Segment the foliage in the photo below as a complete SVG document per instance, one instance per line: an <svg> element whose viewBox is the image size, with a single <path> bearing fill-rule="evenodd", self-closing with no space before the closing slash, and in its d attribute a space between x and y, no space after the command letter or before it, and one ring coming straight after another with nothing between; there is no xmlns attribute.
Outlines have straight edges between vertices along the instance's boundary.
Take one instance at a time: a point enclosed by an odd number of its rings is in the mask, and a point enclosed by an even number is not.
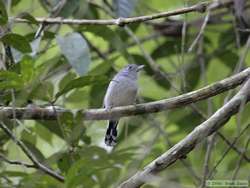
<svg viewBox="0 0 250 188"><path fill-rule="evenodd" d="M144 64L146 66L139 79L140 90L138 100L148 102L168 98L200 88L210 83L227 77L250 64L250 55L243 58L248 35L244 32L240 32L236 35L235 17L232 13L232 7L224 8L225 13L220 15L221 9L212 11L213 19L208 23L202 36L192 52L186 53L199 31L203 20L200 13L191 13L162 20L154 20L142 24L135 23L127 26L140 41L142 47L147 54L145 55L123 27L98 25L44 25L36 21L34 17L57 17L79 19L107 19L115 17L127 17L151 14L161 11L172 10L197 3L197 0L186 1L182 0L171 1L161 0L156 1L130 0L98 1L76 0L61 4L59 0L19 1L21 0L6 1L0 0L0 67L0 104L5 105L23 107L31 100L36 105L46 106L52 103L73 110L95 108L101 108L106 88L113 75L121 68L128 63ZM98 187L102 188L114 187L143 167L183 138L200 123L205 120L194 108L184 107L176 110L155 114L126 118L120 120L118 145L112 150L104 146L103 141L106 125L106 121L84 121L79 114L66 113L55 120L48 121L42 120L23 120L13 121L2 120L11 129L18 139L22 140L40 161L65 177L64 184L38 170L18 165L11 165L3 161L0 162L0 187L47 187ZM190 171L192 168L198 177L202 178L207 142L202 143L184 159L186 165L178 162L168 169L145 187L165 187L166 183L170 185L191 186L199 183ZM231 179L241 158L234 150L230 150L218 167L213 179ZM238 136L240 130L250 122L248 105L238 116L232 118L221 131L229 141ZM12 160L31 162L7 135L0 131L0 153ZM233 93L225 93L210 99L195 104L196 108L208 117L225 103L227 96L231 97ZM211 170L221 157L228 145L217 136L211 156L209 166ZM236 179L247 179L249 174L249 163L242 160ZM239 148L244 148L248 138L249 129L239 139L235 145ZM16 23L11 21L15 17L24 19L28 23ZM186 35L182 36L184 20L186 24ZM165 74L165 78L155 71L155 67ZM149 62L147 55L153 58L155 65ZM236 24L240 21L237 16Z"/></svg>

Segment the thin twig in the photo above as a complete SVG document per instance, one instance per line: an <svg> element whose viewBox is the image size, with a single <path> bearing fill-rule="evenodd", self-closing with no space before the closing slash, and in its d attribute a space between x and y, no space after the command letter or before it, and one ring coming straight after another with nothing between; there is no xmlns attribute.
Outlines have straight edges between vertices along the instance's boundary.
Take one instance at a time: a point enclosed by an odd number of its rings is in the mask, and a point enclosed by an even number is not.
<svg viewBox="0 0 250 188"><path fill-rule="evenodd" d="M246 157L246 154L237 148L234 143L228 140L222 133L218 132L217 133L222 140L228 144L228 146L238 153L240 155L242 155L245 160L250 163L250 159L247 155Z"/></svg>
<svg viewBox="0 0 250 188"><path fill-rule="evenodd" d="M206 150L205 159L203 167L203 176L200 187L202 188L206 187L206 184L207 176L209 172L209 163L211 156L212 150L214 145L215 137L216 139L216 135L215 133L213 134L209 137L208 136L207 142L207 146Z"/></svg>
<svg viewBox="0 0 250 188"><path fill-rule="evenodd" d="M17 165L24 166L28 168L36 168L36 166L35 165L20 161L12 160L10 160L7 158L2 154L0 154L0 157L3 161L12 165Z"/></svg>
<svg viewBox="0 0 250 188"><path fill-rule="evenodd" d="M246 144L244 148L244 152L243 150L241 157L240 155L240 158L237 163L235 170L232 177L232 180L235 180L239 171L241 163L242 163L242 161L244 158L243 154L245 154L247 152L249 144L250 144L250 137L249 135L246 143Z"/></svg>
<svg viewBox="0 0 250 188"><path fill-rule="evenodd" d="M204 19L204 21L199 32L197 36L191 45L188 50L188 52L191 52L200 39L204 32L210 16L210 10L208 10L208 12Z"/></svg>
<svg viewBox="0 0 250 188"><path fill-rule="evenodd" d="M207 179L210 179L214 171L215 171L218 166L222 161L228 153L232 148L233 147L229 146L222 155L221 157L210 171L207 177L209 178ZM236 143L239 139L242 134L249 128L250 124L248 124L240 133L232 142L231 144L233 145L237 144Z"/></svg>
<svg viewBox="0 0 250 188"><path fill-rule="evenodd" d="M26 155L33 163L36 168L53 177L58 180L62 182L64 182L64 177L60 175L54 171L44 165L38 161L38 160L35 156L26 146L23 142L15 137L15 136L3 122L0 122L0 128L16 143L22 150Z"/></svg>
<svg viewBox="0 0 250 188"><path fill-rule="evenodd" d="M202 2L204 3L199 3L195 5L185 8L181 8L176 10L163 12L155 14L143 16L133 17L127 18L107 19L92 20L88 19L64 19L59 17L53 18L35 18L38 23L51 24L65 24L72 25L70 24L77 25L114 25L123 26L127 24L144 22L146 21L173 16L187 13L192 12L204 12L209 4L210 3ZM29 21L21 18L12 18L14 22L29 23Z"/></svg>
<svg viewBox="0 0 250 188"><path fill-rule="evenodd" d="M168 146L171 147L173 146L172 142L170 141L168 133L162 128L159 122L155 119L153 115L149 114L148 116L147 114L147 118L150 123L151 125L152 123L152 127L157 128ZM194 170L188 163L189 162L183 159L180 159L182 164L186 168L189 173L194 179L195 180L194 183L197 187L197 182L200 182L201 180Z"/></svg>

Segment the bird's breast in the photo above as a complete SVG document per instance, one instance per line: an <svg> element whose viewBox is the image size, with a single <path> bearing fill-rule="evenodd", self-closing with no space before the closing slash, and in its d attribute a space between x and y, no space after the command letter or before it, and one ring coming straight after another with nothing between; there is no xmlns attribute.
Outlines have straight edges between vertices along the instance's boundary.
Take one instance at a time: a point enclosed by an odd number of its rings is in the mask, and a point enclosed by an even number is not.
<svg viewBox="0 0 250 188"><path fill-rule="evenodd" d="M128 105L133 104L135 101L136 96L138 87L136 81L128 78L120 78L119 80L115 79L112 81L111 82L107 90L104 101L106 107L111 107Z"/></svg>

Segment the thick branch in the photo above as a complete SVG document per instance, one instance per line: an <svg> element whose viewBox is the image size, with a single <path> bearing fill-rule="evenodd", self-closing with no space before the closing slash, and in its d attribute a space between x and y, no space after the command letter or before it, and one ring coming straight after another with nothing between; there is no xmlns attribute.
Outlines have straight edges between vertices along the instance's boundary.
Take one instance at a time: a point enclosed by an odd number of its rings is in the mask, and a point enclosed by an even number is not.
<svg viewBox="0 0 250 188"><path fill-rule="evenodd" d="M216 112L208 119L204 122L198 126L189 134L183 139L171 148L166 152L146 166L143 170L138 172L133 176L123 183L121 184L120 188L137 188L147 182L150 178L168 167L176 161L187 155L191 151L193 150L195 146L207 137L216 131L221 127L229 120L231 116L238 112L250 99L250 78L244 85L240 91L227 103Z"/></svg>
<svg viewBox="0 0 250 188"><path fill-rule="evenodd" d="M250 74L250 68L248 68L243 71L235 75L202 88L195 91L191 92L171 98L157 101L153 102L145 103L140 104L113 108L112 110L98 109L80 110L77 112L82 113L84 120L106 120L112 118L119 118L127 116L131 116L148 113L153 113L176 108L182 107L195 102L200 101L219 94L223 92L234 88L239 85L243 83ZM57 116L61 116L64 112L74 112L71 110L63 109L43 108L38 108L15 108L15 114L17 119L28 119L51 120L56 120ZM10 107L2 107L0 110L0 117L2 116L10 118L13 118L13 109Z"/></svg>

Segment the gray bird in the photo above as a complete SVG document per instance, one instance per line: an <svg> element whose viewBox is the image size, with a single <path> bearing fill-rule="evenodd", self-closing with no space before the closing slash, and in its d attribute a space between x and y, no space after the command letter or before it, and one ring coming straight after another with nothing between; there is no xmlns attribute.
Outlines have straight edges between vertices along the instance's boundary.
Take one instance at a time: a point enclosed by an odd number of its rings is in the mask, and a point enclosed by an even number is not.
<svg viewBox="0 0 250 188"><path fill-rule="evenodd" d="M123 106L134 104L136 97L138 89L137 79L138 75L138 73L144 66L144 65L128 64L128 65L118 72L111 81L106 92L106 94L104 98L104 105L106 109L110 109L114 107ZM114 146L117 142L117 131L118 119L113 118L115 119L109 120L108 126L105 137L105 144L109 146Z"/></svg>

